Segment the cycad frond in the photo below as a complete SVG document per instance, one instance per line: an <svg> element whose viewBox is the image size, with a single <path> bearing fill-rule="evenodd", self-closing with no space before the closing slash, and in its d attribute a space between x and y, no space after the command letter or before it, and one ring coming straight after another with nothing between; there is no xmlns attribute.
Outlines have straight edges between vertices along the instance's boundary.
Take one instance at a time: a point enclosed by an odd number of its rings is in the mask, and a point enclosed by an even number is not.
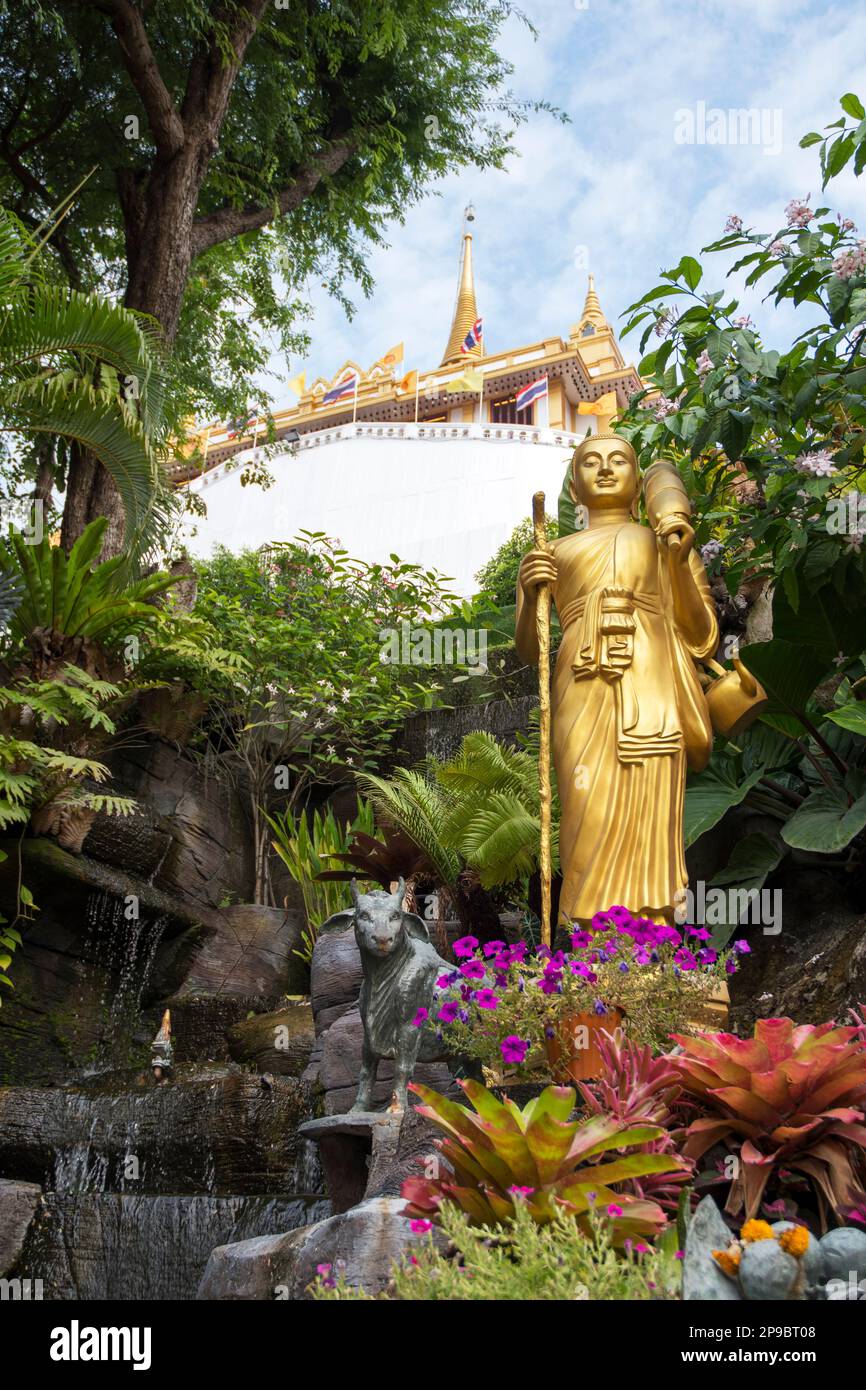
<svg viewBox="0 0 866 1390"><path fill-rule="evenodd" d="M392 778L384 778L371 773L360 774L358 780L361 790L373 803L376 809L388 822L404 832L427 855L446 885L454 886L461 867L458 854L444 842L443 833L446 807L440 789L414 770L402 768L397 770Z"/></svg>

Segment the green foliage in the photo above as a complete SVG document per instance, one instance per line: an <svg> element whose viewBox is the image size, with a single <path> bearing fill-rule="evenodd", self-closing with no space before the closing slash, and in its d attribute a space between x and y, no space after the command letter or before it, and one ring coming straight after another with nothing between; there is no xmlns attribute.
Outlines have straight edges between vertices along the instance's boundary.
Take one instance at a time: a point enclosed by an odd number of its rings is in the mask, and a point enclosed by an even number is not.
<svg viewBox="0 0 866 1390"><path fill-rule="evenodd" d="M382 817L408 835L436 868L442 883L452 887L463 863L478 871L480 882L485 889L513 883L534 870L538 861L540 834L537 758L525 749L513 750L483 731L466 735L457 758L444 764L431 760L426 773L399 768L389 777L363 775L358 781ZM557 857L558 806L554 807L553 857Z"/></svg>
<svg viewBox="0 0 866 1390"><path fill-rule="evenodd" d="M334 856L347 851L357 831L369 833L374 829L374 819L371 807L359 798L355 820L341 824L337 821L330 806L324 811L302 811L297 817L289 810L265 816L274 836L272 846L302 890L306 918L308 926L303 938L302 958L310 961L318 929L327 918L349 906L351 897L347 882L321 881L318 876L331 868Z"/></svg>
<svg viewBox="0 0 866 1390"><path fill-rule="evenodd" d="M193 617L207 624L218 646L234 653L238 660L208 685L208 751L217 774L243 780L250 799L256 862L256 901L269 900L269 832L261 810L274 791L287 793L293 811L315 781L348 779L359 771L375 771L408 712L431 703L439 686L432 671L382 661L383 635L399 630L403 621L426 623L451 610L453 599L436 573L392 559L390 565L371 565L352 558L323 533L304 533L292 542L234 556L223 549L198 569L198 597Z"/></svg>
<svg viewBox="0 0 866 1390"><path fill-rule="evenodd" d="M459 1083L473 1106L471 1110L416 1082L409 1087L423 1100L417 1112L431 1121L446 1137L437 1144L448 1171L437 1177L405 1179L402 1190L408 1216L437 1221L442 1202L455 1201L474 1223L488 1226L511 1222L522 1205L541 1226L553 1220L557 1212L568 1211L582 1231L589 1231L592 1211L606 1211L613 1241L620 1245L628 1238L659 1235L666 1221L658 1204L640 1199L622 1190L623 1183L652 1174L674 1173L684 1166L674 1154L642 1152L637 1148L665 1137L659 1126L629 1124L611 1116L599 1115L586 1120L572 1119L576 1096L572 1088L550 1086L521 1109L509 1098L503 1103L477 1081L465 1080Z"/></svg>
<svg viewBox="0 0 866 1390"><path fill-rule="evenodd" d="M66 448L73 442L92 452L111 475L120 495L126 519L126 556L134 558L150 543L174 505L162 481L159 453L163 410L160 351L152 328L142 318L94 293L87 294L47 283L43 272L44 244L31 236L9 211L0 210L0 433L30 437L59 437Z"/></svg>
<svg viewBox="0 0 866 1390"><path fill-rule="evenodd" d="M522 558L534 545L534 534L532 520L528 518L517 525L508 538L476 574L475 578L481 589L490 595L497 605L504 607L514 604L519 566ZM560 535L557 521L551 516L545 516L546 534L549 541Z"/></svg>
<svg viewBox="0 0 866 1390"><path fill-rule="evenodd" d="M47 535L37 544L30 544L21 533L13 530L0 545L0 566L19 583L21 597L9 627L12 640L24 641L37 629L50 630L66 637L97 639L106 646L159 626L162 614L152 601L177 581L163 573L130 583L123 555L97 563L107 522L104 517L91 522L67 555L60 546L52 545Z"/></svg>
<svg viewBox="0 0 866 1390"><path fill-rule="evenodd" d="M586 1231L581 1231L567 1213L557 1212L549 1224L539 1227L524 1204L520 1202L510 1225L478 1225L450 1201L441 1206L440 1225L447 1247L427 1236L412 1247L411 1255L394 1266L391 1283L377 1298L419 1301L639 1301L679 1298L682 1269L669 1240L651 1248L639 1243L626 1252L615 1246L608 1221L590 1214ZM314 1299L370 1301L372 1295L349 1285L339 1266L323 1272L309 1289Z"/></svg>

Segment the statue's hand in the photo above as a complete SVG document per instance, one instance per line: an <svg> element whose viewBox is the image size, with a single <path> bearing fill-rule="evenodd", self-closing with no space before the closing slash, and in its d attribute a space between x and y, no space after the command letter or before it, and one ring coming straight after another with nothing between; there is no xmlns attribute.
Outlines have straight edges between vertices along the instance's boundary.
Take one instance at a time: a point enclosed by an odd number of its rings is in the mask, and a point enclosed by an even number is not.
<svg viewBox="0 0 866 1390"><path fill-rule="evenodd" d="M531 603L536 602L538 586L544 583L552 585L556 582L558 570L554 556L547 551L533 550L526 555L521 562L519 573L520 583L525 599Z"/></svg>
<svg viewBox="0 0 866 1390"><path fill-rule="evenodd" d="M686 566L695 540L695 530L680 517L671 516L663 519L658 526L657 535L664 546L671 563Z"/></svg>

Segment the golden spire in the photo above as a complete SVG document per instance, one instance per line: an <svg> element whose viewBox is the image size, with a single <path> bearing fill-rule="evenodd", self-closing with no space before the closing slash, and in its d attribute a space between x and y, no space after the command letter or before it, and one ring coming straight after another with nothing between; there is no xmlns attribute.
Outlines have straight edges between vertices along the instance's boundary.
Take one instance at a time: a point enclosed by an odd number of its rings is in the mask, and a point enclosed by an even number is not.
<svg viewBox="0 0 866 1390"><path fill-rule="evenodd" d="M463 362L467 357L483 357L483 341L466 352L461 352L461 345L478 317L474 284L472 260L472 236L465 224L474 220L474 211L470 204L465 214L461 274L449 340L441 365Z"/></svg>
<svg viewBox="0 0 866 1390"><path fill-rule="evenodd" d="M594 277L590 274L588 278L588 289L580 321L581 326L590 322L597 328L607 327L607 322L601 307L594 285Z"/></svg>

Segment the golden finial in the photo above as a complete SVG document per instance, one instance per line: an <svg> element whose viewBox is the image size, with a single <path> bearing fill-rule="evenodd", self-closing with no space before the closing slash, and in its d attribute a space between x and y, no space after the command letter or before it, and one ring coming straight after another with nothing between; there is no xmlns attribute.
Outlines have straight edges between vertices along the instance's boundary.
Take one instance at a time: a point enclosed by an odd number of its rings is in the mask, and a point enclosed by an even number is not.
<svg viewBox="0 0 866 1390"><path fill-rule="evenodd" d="M591 273L588 278L588 288L580 322L582 326L588 322L599 328L607 326L607 322L599 301L595 288L593 275Z"/></svg>
<svg viewBox="0 0 866 1390"><path fill-rule="evenodd" d="M472 253L472 235L467 226L476 220L474 207L470 203L464 211L462 260L460 279L448 344L441 365L464 362L467 357L483 357L483 341L472 347L466 352L461 352L461 346L478 318L473 272Z"/></svg>

